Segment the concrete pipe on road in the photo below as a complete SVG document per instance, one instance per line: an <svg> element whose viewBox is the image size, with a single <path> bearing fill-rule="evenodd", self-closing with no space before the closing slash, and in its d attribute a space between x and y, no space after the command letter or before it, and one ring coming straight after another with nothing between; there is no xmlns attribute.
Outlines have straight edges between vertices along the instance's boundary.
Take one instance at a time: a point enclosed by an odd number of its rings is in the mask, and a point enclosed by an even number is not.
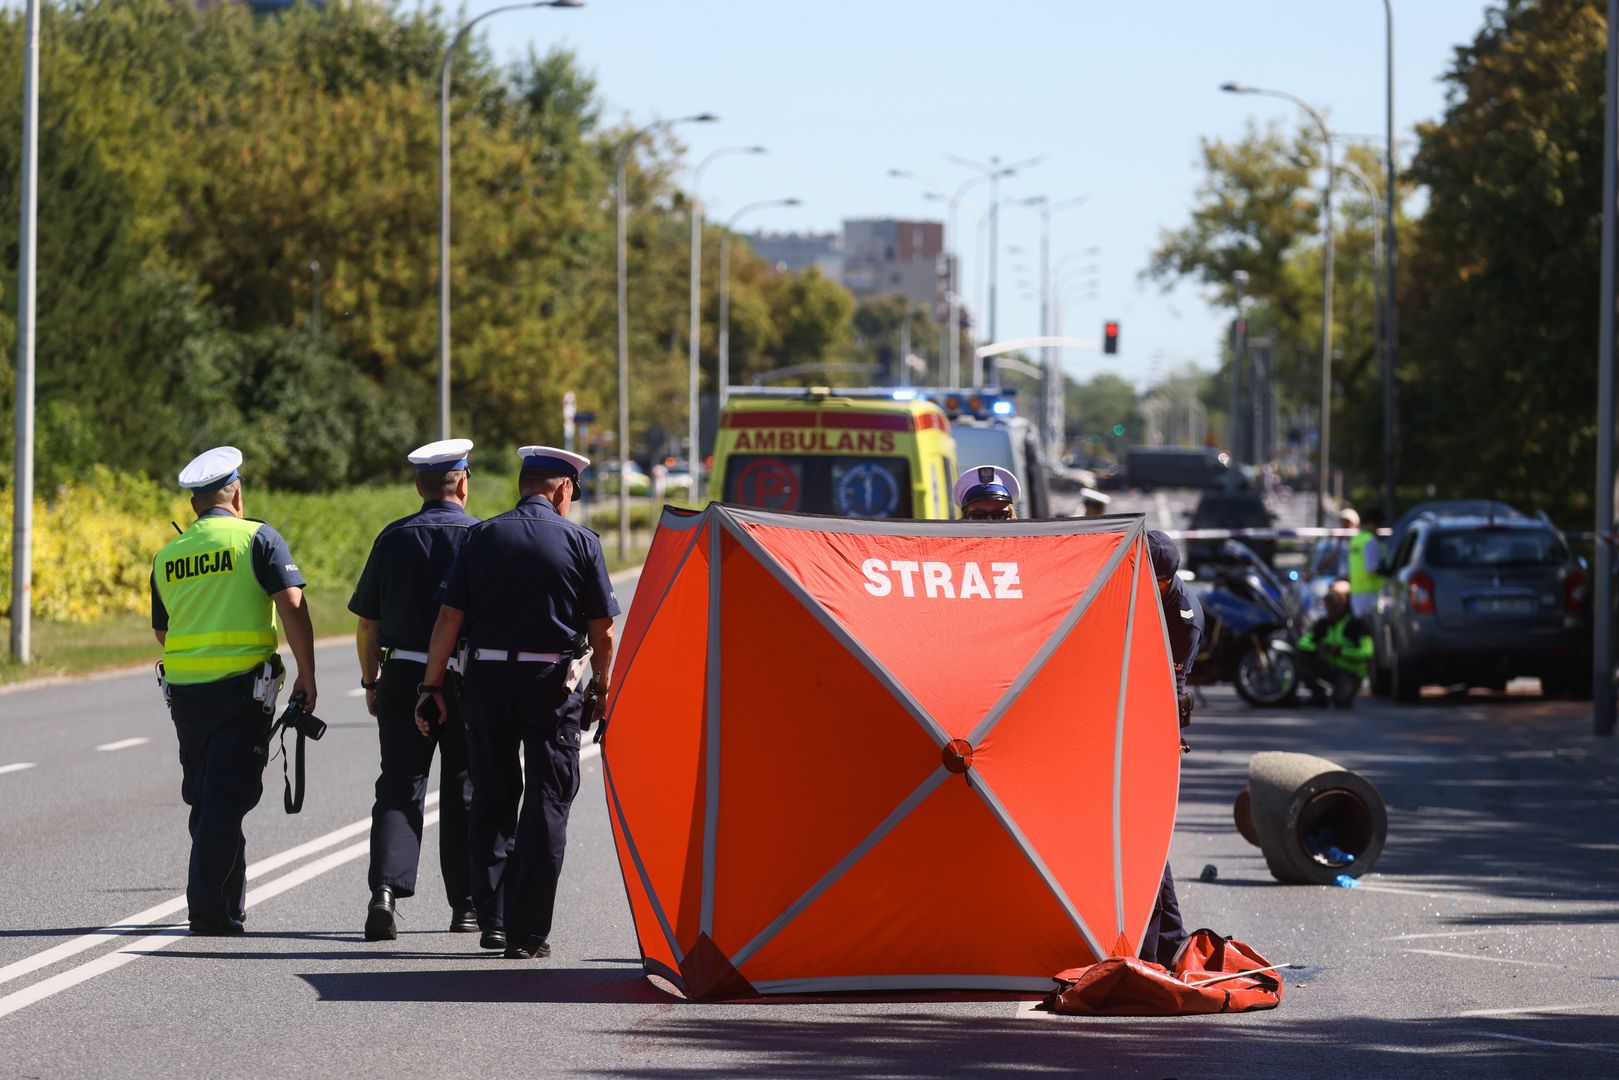
<svg viewBox="0 0 1619 1080"><path fill-rule="evenodd" d="M1240 834L1263 850L1270 872L1280 882L1328 885L1345 875L1357 879L1371 868L1383 849L1387 831L1387 811L1378 790L1363 777L1331 761L1310 755L1280 752L1261 752L1250 757L1249 783L1235 802L1234 815Z"/></svg>

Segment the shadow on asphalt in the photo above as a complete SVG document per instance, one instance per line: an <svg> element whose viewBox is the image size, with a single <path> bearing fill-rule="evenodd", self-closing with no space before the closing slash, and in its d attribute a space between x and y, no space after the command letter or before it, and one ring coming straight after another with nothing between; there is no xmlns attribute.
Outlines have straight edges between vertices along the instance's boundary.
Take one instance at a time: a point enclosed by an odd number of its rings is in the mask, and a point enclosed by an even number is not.
<svg viewBox="0 0 1619 1080"><path fill-rule="evenodd" d="M299 975L327 1002L520 1003L595 1004L659 1004L677 1001L650 984L639 970L605 970L601 968L550 967L543 962L513 962L509 969L493 969L311 973ZM289 954L273 954L276 959Z"/></svg>
<svg viewBox="0 0 1619 1080"><path fill-rule="evenodd" d="M1569 705L1507 695L1426 698L1417 706L1400 706L1362 697L1353 710L1249 709L1231 694L1214 695L1187 733L1194 750L1183 762L1182 806L1200 808L1177 823L1177 830L1207 833L1235 832L1229 813L1211 815L1201 807L1230 807L1246 782L1247 755L1266 749L1316 754L1362 774L1380 790L1390 814L1387 844L1373 871L1382 885L1410 877L1410 887L1437 892L1466 889L1510 900L1592 902L1589 908L1567 907L1553 914L1497 912L1491 922L1604 923L1619 921L1619 859L1614 858L1612 823L1619 819L1619 783L1599 765L1560 752L1559 733L1567 729ZM1220 878L1214 886L1265 884Z"/></svg>
<svg viewBox="0 0 1619 1080"><path fill-rule="evenodd" d="M704 1007L686 1008L616 1034L629 1053L659 1063L638 1069L622 1060L609 1071L617 1077L695 1077L790 1076L795 1078L1077 1075L1121 1075L1155 1077L1236 1075L1220 1063L1224 1044L1241 1054L1243 1076L1270 1065L1281 1075L1433 1078L1437 1076L1545 1076L1549 1042L1572 1047L1558 1051L1558 1077L1612 1077L1619 1052L1619 1023L1608 1017L1555 1015L1529 1017L1399 1021L1350 1016L1301 1022L1288 1019L1285 1004L1276 1012L1212 1017L1120 1020L1080 1018L998 1019L976 1016L906 1013L839 1017L830 1031L824 1018L796 1019L784 1010L749 1018L703 1015ZM1476 1052L1481 1039L1490 1047L1487 1057Z"/></svg>

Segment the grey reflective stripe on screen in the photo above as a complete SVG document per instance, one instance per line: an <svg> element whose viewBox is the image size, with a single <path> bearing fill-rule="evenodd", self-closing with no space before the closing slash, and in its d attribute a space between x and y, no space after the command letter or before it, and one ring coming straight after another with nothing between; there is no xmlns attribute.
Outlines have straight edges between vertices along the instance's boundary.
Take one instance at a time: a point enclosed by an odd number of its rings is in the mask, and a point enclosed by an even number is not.
<svg viewBox="0 0 1619 1080"><path fill-rule="evenodd" d="M649 903L658 921L666 943L678 964L683 962L684 954L678 943L677 935L668 920L654 889L634 841L618 798L606 757L603 755L602 763L605 786L612 805L612 810ZM634 905L630 903L630 907L633 921Z"/></svg>
<svg viewBox="0 0 1619 1080"><path fill-rule="evenodd" d="M1126 701L1133 630L1137 606L1139 581L1142 558L1138 557L1133 564L1130 591L1130 598L1122 657L1116 721L1112 791L1112 828L1116 924L1120 931L1124 930L1122 871L1122 848L1121 793Z"/></svg>
<svg viewBox="0 0 1619 1080"><path fill-rule="evenodd" d="M739 968L753 955L825 892L885 837L952 774L942 765L931 774L856 846L786 909L766 926L731 958L734 966Z"/></svg>
<svg viewBox="0 0 1619 1080"><path fill-rule="evenodd" d="M1155 602L1152 606L1161 632L1165 655L1168 662L1169 686L1176 687L1174 661L1167 629L1167 621L1161 602ZM1153 893L1153 901L1147 905L1140 922L1141 932L1134 940L1139 940L1144 936L1153 911L1157 903L1157 894ZM1176 789L1177 795L1174 814L1178 817L1178 792L1180 756L1177 752L1175 759L1176 767ZM1166 844L1163 853L1163 861L1167 864L1169 852L1169 837L1166 836ZM1174 817L1172 817L1170 836L1172 836L1174 824ZM1144 551L1142 558L1149 558ZM1155 584L1155 601L1157 596Z"/></svg>
<svg viewBox="0 0 1619 1080"><path fill-rule="evenodd" d="M973 773L969 784L986 804L1065 912L1092 952L1094 959L1099 961L1109 955L1102 947L1048 866L1019 827L981 773Z"/></svg>
<svg viewBox="0 0 1619 1080"><path fill-rule="evenodd" d="M991 528L996 535L1027 536L1059 536L1102 532L1127 533L1145 522L1145 514L1123 514L1094 519L1072 518L999 521L987 523L901 519L855 519L807 514L785 515L729 504L711 504L712 508L721 511L731 520L792 530L845 535L885 535L908 538L923 537L983 537Z"/></svg>
<svg viewBox="0 0 1619 1080"><path fill-rule="evenodd" d="M849 633L793 576L770 552L737 521L726 520L726 530L755 557L779 584L798 600L813 618L825 629L895 698L941 749L951 738L906 688ZM732 516L729 508L724 508L721 515L728 518Z"/></svg>
<svg viewBox="0 0 1619 1080"><path fill-rule="evenodd" d="M707 749L704 811L703 864L699 930L712 938L717 848L720 750L720 687L723 640L721 634L721 533L711 518L709 530L709 615L707 632L707 704L704 736Z"/></svg>
<svg viewBox="0 0 1619 1080"><path fill-rule="evenodd" d="M967 741L976 746L995 726L1072 631L1127 554L1136 537L1144 529L1144 518L1123 539L1070 612L1010 685L1007 690L967 737Z"/></svg>

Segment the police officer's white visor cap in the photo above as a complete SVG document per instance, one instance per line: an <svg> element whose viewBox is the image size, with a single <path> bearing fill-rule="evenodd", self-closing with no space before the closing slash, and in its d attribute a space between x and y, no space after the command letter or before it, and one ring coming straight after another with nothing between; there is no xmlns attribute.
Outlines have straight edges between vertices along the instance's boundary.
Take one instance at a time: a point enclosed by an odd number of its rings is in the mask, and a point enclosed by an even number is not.
<svg viewBox="0 0 1619 1080"><path fill-rule="evenodd" d="M1105 493L1091 488L1082 488L1080 494L1083 501L1103 506L1108 505L1111 501L1111 497Z"/></svg>
<svg viewBox="0 0 1619 1080"><path fill-rule="evenodd" d="M1347 507L1340 510L1339 515L1339 521L1349 528L1358 528L1360 524L1360 517L1357 511L1352 508Z"/></svg>
<svg viewBox="0 0 1619 1080"><path fill-rule="evenodd" d="M420 471L444 471L467 468L467 458L474 445L473 440L462 438L435 441L419 447L406 457Z"/></svg>
<svg viewBox="0 0 1619 1080"><path fill-rule="evenodd" d="M554 447L534 445L520 447L517 452L523 468L535 468L573 476L576 480L579 474L590 465L590 459L574 452Z"/></svg>
<svg viewBox="0 0 1619 1080"><path fill-rule="evenodd" d="M178 474L178 485L198 493L222 487L237 477L239 468L243 461L243 456L239 449L231 446L223 446L210 449L192 459Z"/></svg>
<svg viewBox="0 0 1619 1080"><path fill-rule="evenodd" d="M1013 472L998 466L982 465L964 469L953 486L953 498L958 507L981 498L994 498L1016 503L1020 494L1021 486ZM985 489L981 495L975 493L977 489Z"/></svg>

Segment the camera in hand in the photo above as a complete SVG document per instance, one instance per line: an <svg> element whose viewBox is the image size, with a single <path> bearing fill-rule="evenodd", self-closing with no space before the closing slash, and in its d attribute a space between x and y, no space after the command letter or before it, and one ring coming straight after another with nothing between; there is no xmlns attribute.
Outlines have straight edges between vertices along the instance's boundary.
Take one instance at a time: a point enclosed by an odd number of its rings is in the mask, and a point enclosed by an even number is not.
<svg viewBox="0 0 1619 1080"><path fill-rule="evenodd" d="M317 741L322 738L327 729L327 724L303 708L305 696L301 691L292 695L285 710L277 722L278 727L291 730L308 739Z"/></svg>

